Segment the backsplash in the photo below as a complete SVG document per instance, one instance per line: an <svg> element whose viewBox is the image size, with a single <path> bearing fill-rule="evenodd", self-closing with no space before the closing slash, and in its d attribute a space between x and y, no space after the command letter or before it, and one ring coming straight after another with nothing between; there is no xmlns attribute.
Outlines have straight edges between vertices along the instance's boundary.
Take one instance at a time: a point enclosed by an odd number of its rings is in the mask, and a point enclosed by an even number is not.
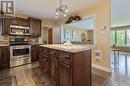
<svg viewBox="0 0 130 86"><path fill-rule="evenodd" d="M39 38L30 38L30 43L33 44L38 44L39 42Z"/></svg>
<svg viewBox="0 0 130 86"><path fill-rule="evenodd" d="M0 46L8 46L9 44L9 36L0 36ZM39 44L39 40L40 42L39 38L30 38L30 43L33 44Z"/></svg>
<svg viewBox="0 0 130 86"><path fill-rule="evenodd" d="M9 36L0 36L0 45L3 46L1 45L5 46L9 45Z"/></svg>

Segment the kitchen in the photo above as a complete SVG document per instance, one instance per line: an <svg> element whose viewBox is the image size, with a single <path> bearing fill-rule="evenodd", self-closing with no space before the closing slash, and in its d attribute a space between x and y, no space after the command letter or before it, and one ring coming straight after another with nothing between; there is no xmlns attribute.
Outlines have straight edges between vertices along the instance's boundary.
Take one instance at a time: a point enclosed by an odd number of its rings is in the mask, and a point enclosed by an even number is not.
<svg viewBox="0 0 130 86"><path fill-rule="evenodd" d="M2 61L0 62L2 62L1 66L5 68L5 67L9 67L10 64L10 67L13 67L28 63L31 63L31 40L29 39L33 39L30 37L38 37L36 38L40 37L41 25L41 20L33 18L31 18L25 19L16 17L14 18L7 18L1 19L1 36L2 34L1 39L1 48L6 50L5 52L0 55L4 56L5 57L1 59ZM10 55L11 56L6 56L6 55ZM3 52L2 49L1 52ZM33 40L35 41L34 38ZM5 55L2 55L3 54ZM33 58L32 59L33 61Z"/></svg>
<svg viewBox="0 0 130 86"><path fill-rule="evenodd" d="M91 72L90 73L91 67L91 51L89 47L84 48L84 47L79 46L79 48L76 44L75 47L70 45L72 44L70 43L63 43L66 45L62 46L61 44L55 45L56 44L50 45L44 45L39 43L39 37L41 37L41 20L33 18L24 19L22 18L15 17L13 18L5 18L1 19L1 24L2 28L1 33L1 53L1 62L0 69L13 68L32 63L32 62L39 61L40 66L42 71L48 76L52 78L54 78L54 80L57 84L55 85L59 86L63 85L61 84L67 85L67 83L71 83L70 84L75 82L75 86L77 81L68 82L68 80L63 82L61 82L59 83L60 78L56 79L57 76L62 76L62 72L64 76L64 74L63 70L64 70L64 68L62 69L56 68L52 66L56 64L55 61L56 60L58 61L58 58L52 59L51 59L52 58L57 57L61 58L61 64L68 68L70 64L70 66L73 66L70 62L69 64L70 60L66 63L63 62L68 60L68 61L71 55L73 59L74 57L75 59L74 61L71 61L76 64L74 66L75 68L79 63L76 62L76 56L79 55L77 59L79 59L84 56L86 59L81 59L82 63L86 64L87 69L86 72L84 71L86 74L87 76L89 75L90 77L86 78L88 77L84 77L84 82L82 80L82 83L79 82L79 86L81 84L91 85ZM72 69L75 70L71 72L73 72L76 74L77 74L76 70L78 69L76 68L77 69ZM51 55L51 52L52 53L56 53L52 55L51 58L47 55ZM68 72L67 78L65 74L66 80L70 75ZM81 77L82 79L82 73L76 77ZM46 64L46 62L55 60L52 62ZM59 72L61 71L61 75L57 74L56 72ZM58 63L57 61L57 65L60 65L59 61ZM81 67L83 67L85 65L81 64ZM81 72L83 69L83 68L80 69ZM87 79L88 81L89 82L85 82ZM46 71L45 68L48 67ZM49 71L48 69L49 68L51 70ZM71 47L73 48L69 48L69 46ZM4 30L7 29L7 31ZM57 56L54 55L56 54L57 55ZM75 75L74 76L71 77L75 77ZM9 21L7 22L4 21ZM5 51L2 50L7 50ZM7 26L8 23L8 27ZM5 28L6 26L7 28ZM52 33L54 33L53 31ZM67 47L68 45L68 49ZM63 50L62 48L63 46ZM60 49L60 53L59 51ZM86 54L87 56L85 56ZM89 57L87 58L85 57ZM80 62L79 60L78 62ZM48 66L46 65L48 64ZM68 66L66 65L68 64ZM62 68L62 66L60 67ZM57 71L55 72L53 71ZM66 71L65 73L67 73ZM52 47L49 47L50 46ZM65 53L62 53L63 52ZM52 76L54 77L51 77ZM77 84L78 86L78 83Z"/></svg>
<svg viewBox="0 0 130 86"><path fill-rule="evenodd" d="M2 18L0 18L0 86L60 86L105 86L113 84L117 80L112 81L111 76L110 78L111 73L109 47L110 23L110 0L93 0L89 1L89 0L76 1L72 0L72 4L68 1L60 0L60 8L59 5L59 0L54 1L40 0L39 1L25 0L15 0L15 8L16 14L12 16L5 15L1 14ZM63 6L66 10L61 9L63 3L68 5ZM62 12L63 11L62 15L58 12Z"/></svg>

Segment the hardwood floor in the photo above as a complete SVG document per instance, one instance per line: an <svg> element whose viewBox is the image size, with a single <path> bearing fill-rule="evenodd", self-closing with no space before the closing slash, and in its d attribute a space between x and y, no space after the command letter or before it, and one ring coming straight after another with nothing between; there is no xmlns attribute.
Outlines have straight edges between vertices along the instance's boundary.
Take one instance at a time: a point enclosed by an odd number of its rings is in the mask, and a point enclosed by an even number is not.
<svg viewBox="0 0 130 86"><path fill-rule="evenodd" d="M4 70L0 72L0 86L55 86L54 83L49 80L40 70L38 62L37 62L35 63L34 63L18 67L10 69L11 70ZM92 76L92 86L130 86L130 78L125 76L119 75L121 74L114 73L110 76L111 75L107 76L103 76L102 74L104 73L102 73L98 75L93 73ZM4 78L10 76L15 76L16 78L17 85L13 85L14 82L12 82L12 84L5 85L1 85L6 83L8 82L7 79ZM93 71L99 71L101 70L93 69ZM10 79L12 79L11 77ZM2 84L1 82L2 80Z"/></svg>

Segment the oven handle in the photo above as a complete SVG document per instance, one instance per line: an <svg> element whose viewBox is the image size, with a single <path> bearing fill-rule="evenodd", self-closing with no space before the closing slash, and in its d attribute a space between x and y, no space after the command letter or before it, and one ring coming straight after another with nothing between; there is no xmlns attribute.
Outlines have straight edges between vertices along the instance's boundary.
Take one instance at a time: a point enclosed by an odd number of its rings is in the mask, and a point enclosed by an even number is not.
<svg viewBox="0 0 130 86"><path fill-rule="evenodd" d="M28 46L15 46L14 48L14 46L10 48L15 49L25 49L29 48L30 49L32 47Z"/></svg>

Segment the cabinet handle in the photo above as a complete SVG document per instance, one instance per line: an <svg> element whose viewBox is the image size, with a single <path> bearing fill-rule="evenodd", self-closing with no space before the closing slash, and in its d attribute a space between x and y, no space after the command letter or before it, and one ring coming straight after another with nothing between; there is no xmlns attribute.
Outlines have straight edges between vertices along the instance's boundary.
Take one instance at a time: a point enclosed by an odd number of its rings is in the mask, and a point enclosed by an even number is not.
<svg viewBox="0 0 130 86"><path fill-rule="evenodd" d="M70 68L70 66L63 63L60 63L61 65L67 68Z"/></svg>

